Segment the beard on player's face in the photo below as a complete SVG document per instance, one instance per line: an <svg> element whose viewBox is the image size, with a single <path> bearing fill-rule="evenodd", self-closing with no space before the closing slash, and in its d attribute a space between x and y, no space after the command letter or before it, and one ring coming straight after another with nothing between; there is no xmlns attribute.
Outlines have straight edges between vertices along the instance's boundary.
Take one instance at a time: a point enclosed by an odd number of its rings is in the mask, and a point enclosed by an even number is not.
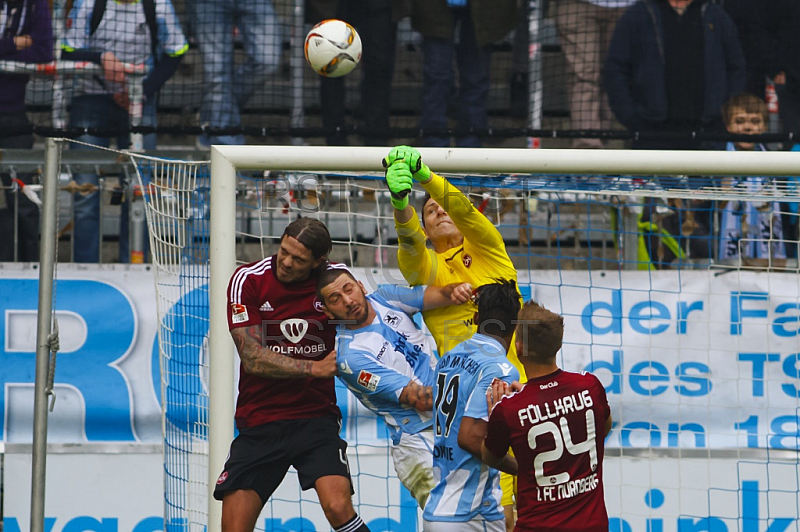
<svg viewBox="0 0 800 532"><path fill-rule="evenodd" d="M279 281L284 283L288 283L305 280L314 268L318 267L321 261L320 259L314 259L313 255L310 250L293 237L285 236L282 240L276 258L277 265L276 270L276 275Z"/></svg>
<svg viewBox="0 0 800 532"><path fill-rule="evenodd" d="M337 318L350 324L360 325L364 324L368 317L369 313L366 300L363 293L359 291L350 295L347 301L342 301L340 310L337 314Z"/></svg>
<svg viewBox="0 0 800 532"><path fill-rule="evenodd" d="M342 272L331 282L320 290L321 298L330 316L341 321L347 326L362 325L368 320L371 308L366 298L366 291L363 286L350 275Z"/></svg>

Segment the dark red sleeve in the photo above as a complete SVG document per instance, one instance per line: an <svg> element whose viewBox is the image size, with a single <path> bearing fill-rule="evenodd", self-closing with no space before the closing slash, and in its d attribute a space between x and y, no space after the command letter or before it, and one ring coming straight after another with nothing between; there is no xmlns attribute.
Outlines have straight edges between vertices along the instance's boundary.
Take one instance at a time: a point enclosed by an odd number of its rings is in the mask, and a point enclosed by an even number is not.
<svg viewBox="0 0 800 532"><path fill-rule="evenodd" d="M488 450L496 457L501 458L507 454L510 444L510 431L505 418L502 402L495 405L490 415L487 430L487 435L484 442Z"/></svg>
<svg viewBox="0 0 800 532"><path fill-rule="evenodd" d="M592 374L589 374L593 380L592 393L592 398L595 404L596 412L600 414L599 419L603 427L610 414L610 408L605 390L603 385L597 377Z"/></svg>
<svg viewBox="0 0 800 532"><path fill-rule="evenodd" d="M229 330L236 328L256 325L261 323L259 293L258 287L255 281L258 277L250 276L243 276L240 267L233 275L229 283L227 291L227 313Z"/></svg>

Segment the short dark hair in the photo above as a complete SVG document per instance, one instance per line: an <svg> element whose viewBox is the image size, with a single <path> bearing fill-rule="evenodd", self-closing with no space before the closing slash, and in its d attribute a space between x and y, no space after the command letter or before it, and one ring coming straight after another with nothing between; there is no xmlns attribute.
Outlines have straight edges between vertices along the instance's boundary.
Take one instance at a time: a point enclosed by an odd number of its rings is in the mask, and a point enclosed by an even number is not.
<svg viewBox="0 0 800 532"><path fill-rule="evenodd" d="M426 191L423 198L422 202L420 206L420 216L422 227L425 228L425 221L424 210L425 206L430 199L432 199L432 197L430 193Z"/></svg>
<svg viewBox="0 0 800 532"><path fill-rule="evenodd" d="M514 323L521 307L521 298L514 280L496 279L491 283L480 286L475 293L475 299L478 309L478 315L476 321L479 333L506 338L510 338L514 332Z"/></svg>
<svg viewBox="0 0 800 532"><path fill-rule="evenodd" d="M296 220L287 225L280 240L288 236L294 238L309 250L315 260L326 257L332 251L332 240L329 232L325 224L315 219L304 217Z"/></svg>
<svg viewBox="0 0 800 532"><path fill-rule="evenodd" d="M317 298L321 303L325 304L325 300L321 293L322 289L332 283L342 275L348 275L353 281L357 281L348 268L328 268L321 272L318 278L316 289L316 294Z"/></svg>
<svg viewBox="0 0 800 532"><path fill-rule="evenodd" d="M519 313L516 334L516 340L524 346L517 356L522 356L537 362L546 362L555 357L562 346L564 327L563 317L551 311L531 300L525 303Z"/></svg>
<svg viewBox="0 0 800 532"><path fill-rule="evenodd" d="M721 110L726 127L729 125L735 111L743 111L747 113L755 113L761 115L765 125L768 120L768 109L764 101L757 96L751 93L744 92L733 95L723 105Z"/></svg>

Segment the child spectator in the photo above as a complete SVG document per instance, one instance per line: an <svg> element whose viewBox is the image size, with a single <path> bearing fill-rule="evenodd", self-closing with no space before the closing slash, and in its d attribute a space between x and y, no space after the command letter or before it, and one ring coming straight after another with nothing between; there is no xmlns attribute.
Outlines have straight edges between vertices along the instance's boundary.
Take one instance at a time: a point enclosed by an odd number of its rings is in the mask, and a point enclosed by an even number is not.
<svg viewBox="0 0 800 532"><path fill-rule="evenodd" d="M720 202L719 260L742 259L786 259L786 254L784 244L779 202L775 201L751 201L732 200ZM748 92L732 96L721 109L728 133L756 135L765 133L767 121L767 110L765 102ZM724 177L721 184L724 187L741 189L747 197L767 192L775 187L774 179L770 177L756 176ZM763 144L745 141L727 143L727 151L752 150L767 151Z"/></svg>

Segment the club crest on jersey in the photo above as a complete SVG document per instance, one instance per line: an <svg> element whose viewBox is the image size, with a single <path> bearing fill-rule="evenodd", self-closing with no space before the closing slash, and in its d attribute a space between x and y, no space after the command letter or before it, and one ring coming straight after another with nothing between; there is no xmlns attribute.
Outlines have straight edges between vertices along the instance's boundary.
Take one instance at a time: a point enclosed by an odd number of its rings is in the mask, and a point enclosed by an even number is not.
<svg viewBox="0 0 800 532"><path fill-rule="evenodd" d="M390 312L385 315L383 321L391 327L396 328L400 323L400 317L397 315Z"/></svg>
<svg viewBox="0 0 800 532"><path fill-rule="evenodd" d="M280 330L287 339L293 343L298 343L305 335L308 329L308 323L305 319L291 318L292 319L283 320L280 325Z"/></svg>
<svg viewBox="0 0 800 532"><path fill-rule="evenodd" d="M232 303L231 306L232 311L232 315L231 319L232 323L242 323L247 322L249 318L248 314L247 309L244 305L240 304Z"/></svg>
<svg viewBox="0 0 800 532"><path fill-rule="evenodd" d="M466 253L462 256L462 261L464 265L466 268L470 268L473 259L472 258L470 254Z"/></svg>
<svg viewBox="0 0 800 532"><path fill-rule="evenodd" d="M367 389L371 391L375 391L380 381L380 376L370 373L362 369L359 374L357 380L358 384Z"/></svg>
<svg viewBox="0 0 800 532"><path fill-rule="evenodd" d="M262 305L259 310L262 312L265 312L274 311L274 309L269 302L270 301L265 301Z"/></svg>
<svg viewBox="0 0 800 532"><path fill-rule="evenodd" d="M319 312L324 312L324 306L322 302L318 300L319 299L315 297L313 303L314 309Z"/></svg>
<svg viewBox="0 0 800 532"><path fill-rule="evenodd" d="M227 471L223 471L218 478L216 482L217 485L221 484L226 480L228 476L228 472Z"/></svg>

